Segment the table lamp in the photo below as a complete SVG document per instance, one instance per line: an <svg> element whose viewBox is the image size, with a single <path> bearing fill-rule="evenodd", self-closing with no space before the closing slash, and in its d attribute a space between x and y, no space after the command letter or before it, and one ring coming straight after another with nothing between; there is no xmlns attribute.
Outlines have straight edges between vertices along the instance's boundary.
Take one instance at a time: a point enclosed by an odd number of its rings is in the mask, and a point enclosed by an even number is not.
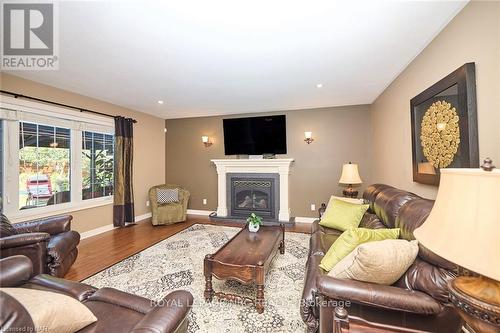
<svg viewBox="0 0 500 333"><path fill-rule="evenodd" d="M348 164L344 164L343 167L341 177L339 181L340 184L344 184L348 185L346 189L343 190L343 194L345 197L356 198L358 195L358 191L353 189L352 185L359 184L363 183L359 175L358 168L358 164L352 164L350 161Z"/></svg>
<svg viewBox="0 0 500 333"><path fill-rule="evenodd" d="M441 169L440 185L435 203L425 223L414 231L415 237L421 244L434 253L460 266L473 272L472 276L459 276L448 283L451 301L469 327L476 332L500 332L500 215L499 211L500 201L500 170L493 167L491 159L486 159L484 164L478 169Z"/></svg>

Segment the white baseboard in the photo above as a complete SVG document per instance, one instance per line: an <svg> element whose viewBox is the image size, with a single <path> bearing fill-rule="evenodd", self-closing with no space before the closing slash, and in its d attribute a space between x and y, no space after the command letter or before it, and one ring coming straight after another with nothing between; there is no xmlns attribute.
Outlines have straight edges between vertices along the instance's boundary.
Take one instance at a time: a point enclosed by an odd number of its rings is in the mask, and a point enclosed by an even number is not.
<svg viewBox="0 0 500 333"><path fill-rule="evenodd" d="M135 222L139 222L145 219L150 218L152 217L152 213L145 213L147 214L140 215L135 217Z"/></svg>
<svg viewBox="0 0 500 333"><path fill-rule="evenodd" d="M113 224L109 224L101 227L96 228L82 233L80 234L80 238L83 239L87 238L106 232L114 229L114 228Z"/></svg>
<svg viewBox="0 0 500 333"><path fill-rule="evenodd" d="M305 217L295 217L295 222L304 223L312 223L318 219L319 218Z"/></svg>
<svg viewBox="0 0 500 333"><path fill-rule="evenodd" d="M204 210L198 210L188 209L187 212L188 215L197 215L204 216L208 216L214 211Z"/></svg>
<svg viewBox="0 0 500 333"><path fill-rule="evenodd" d="M203 210L196 210L188 209L187 212L188 215L194 215L205 216L209 216L212 212L213 211ZM304 223L312 223L319 218L307 217L295 217L295 222Z"/></svg>
<svg viewBox="0 0 500 333"><path fill-rule="evenodd" d="M106 232L114 229L114 228L113 224L109 224L81 233L79 238L83 239L87 238ZM135 217L135 222L138 222L151 217L151 213L145 213L147 214L140 215Z"/></svg>

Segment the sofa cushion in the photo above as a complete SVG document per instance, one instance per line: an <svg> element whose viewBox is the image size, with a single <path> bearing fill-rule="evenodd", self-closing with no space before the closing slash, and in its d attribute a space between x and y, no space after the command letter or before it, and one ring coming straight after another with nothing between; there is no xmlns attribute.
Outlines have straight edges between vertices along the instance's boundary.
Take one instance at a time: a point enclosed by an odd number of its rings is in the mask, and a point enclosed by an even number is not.
<svg viewBox="0 0 500 333"><path fill-rule="evenodd" d="M131 332L135 326L144 316L144 314L122 306L110 303L98 301L85 301L84 303L86 307L88 307L97 318L97 322L91 324L79 331L79 333L112 332Z"/></svg>
<svg viewBox="0 0 500 333"><path fill-rule="evenodd" d="M342 233L342 234L332 245L321 261L320 267L326 271L330 271L336 264L351 252L360 244L372 241L377 241L387 239L397 239L399 236L399 229L379 229L375 230L363 228L352 228Z"/></svg>
<svg viewBox="0 0 500 333"><path fill-rule="evenodd" d="M350 228L354 228L358 226L364 214L368 208L368 205L351 203L331 197L325 212L322 217L320 221L320 225L331 228L337 229L341 231L344 231Z"/></svg>
<svg viewBox="0 0 500 333"><path fill-rule="evenodd" d="M311 235L310 241L310 245L309 254L312 255L319 255L324 256L333 243L337 240L341 233L335 234L327 234L320 232L318 232Z"/></svg>
<svg viewBox="0 0 500 333"><path fill-rule="evenodd" d="M90 310L74 298L59 293L23 288L1 288L0 290L18 301L25 308L32 320L36 328L44 328L45 331L56 333L68 333L75 332L96 321L97 319Z"/></svg>
<svg viewBox="0 0 500 333"><path fill-rule="evenodd" d="M359 225L360 228L377 229L383 229L387 228L381 221L378 217L377 215L367 212L363 215L363 217Z"/></svg>
<svg viewBox="0 0 500 333"><path fill-rule="evenodd" d="M14 228L6 216L2 213L1 215L0 226L0 237L6 237L18 234L17 230Z"/></svg>
<svg viewBox="0 0 500 333"><path fill-rule="evenodd" d="M400 209L398 216L396 219L396 227L401 228L401 238L409 240L415 239L413 231L424 223L433 207L434 201L425 199L417 199L409 202ZM439 256L425 248L421 243L420 245L420 250L418 256L422 259L440 267L450 270L454 270L457 266L455 264Z"/></svg>
<svg viewBox="0 0 500 333"><path fill-rule="evenodd" d="M370 214L375 212L374 208L375 200L378 195L382 190L390 188L394 188L393 187L385 184L371 184L373 185L369 185L363 193L363 199L370 205L369 210Z"/></svg>
<svg viewBox="0 0 500 333"><path fill-rule="evenodd" d="M418 252L418 241L409 241L398 239L388 239L386 240L370 242L361 244L348 255L335 265L328 275L335 278L343 278L385 285L391 285L399 279L406 271L414 261Z"/></svg>
<svg viewBox="0 0 500 333"><path fill-rule="evenodd" d="M416 195L412 193L398 189L394 188L385 188L379 192L375 199L374 206L374 210L376 214L388 228L395 228L396 224L396 220L401 208L408 202L411 200L421 198Z"/></svg>
<svg viewBox="0 0 500 333"><path fill-rule="evenodd" d="M411 290L416 290L424 292L443 303L449 303L449 290L446 283L457 276L452 272L434 265L422 260L417 257L417 258L397 283L398 286Z"/></svg>

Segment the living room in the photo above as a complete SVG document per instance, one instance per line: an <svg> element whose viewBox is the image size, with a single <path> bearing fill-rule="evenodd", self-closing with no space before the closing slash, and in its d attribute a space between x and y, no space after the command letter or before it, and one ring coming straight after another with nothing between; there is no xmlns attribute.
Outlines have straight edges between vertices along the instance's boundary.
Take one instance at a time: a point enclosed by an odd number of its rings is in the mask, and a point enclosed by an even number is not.
<svg viewBox="0 0 500 333"><path fill-rule="evenodd" d="M2 1L2 56L0 79L0 194L2 217L0 232L1 331L104 332L500 332L499 218L494 205L500 201L500 1L379 1L366 2L214 2L43 2L36 4Z"/></svg>

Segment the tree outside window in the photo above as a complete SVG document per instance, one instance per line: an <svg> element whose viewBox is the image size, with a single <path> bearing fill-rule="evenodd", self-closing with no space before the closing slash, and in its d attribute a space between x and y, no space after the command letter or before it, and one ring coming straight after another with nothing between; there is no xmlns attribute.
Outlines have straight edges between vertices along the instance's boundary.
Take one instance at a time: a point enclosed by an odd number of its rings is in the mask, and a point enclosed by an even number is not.
<svg viewBox="0 0 500 333"><path fill-rule="evenodd" d="M113 195L113 181L114 163L113 159L114 153L114 135L85 131L82 139L82 199L84 200Z"/></svg>

